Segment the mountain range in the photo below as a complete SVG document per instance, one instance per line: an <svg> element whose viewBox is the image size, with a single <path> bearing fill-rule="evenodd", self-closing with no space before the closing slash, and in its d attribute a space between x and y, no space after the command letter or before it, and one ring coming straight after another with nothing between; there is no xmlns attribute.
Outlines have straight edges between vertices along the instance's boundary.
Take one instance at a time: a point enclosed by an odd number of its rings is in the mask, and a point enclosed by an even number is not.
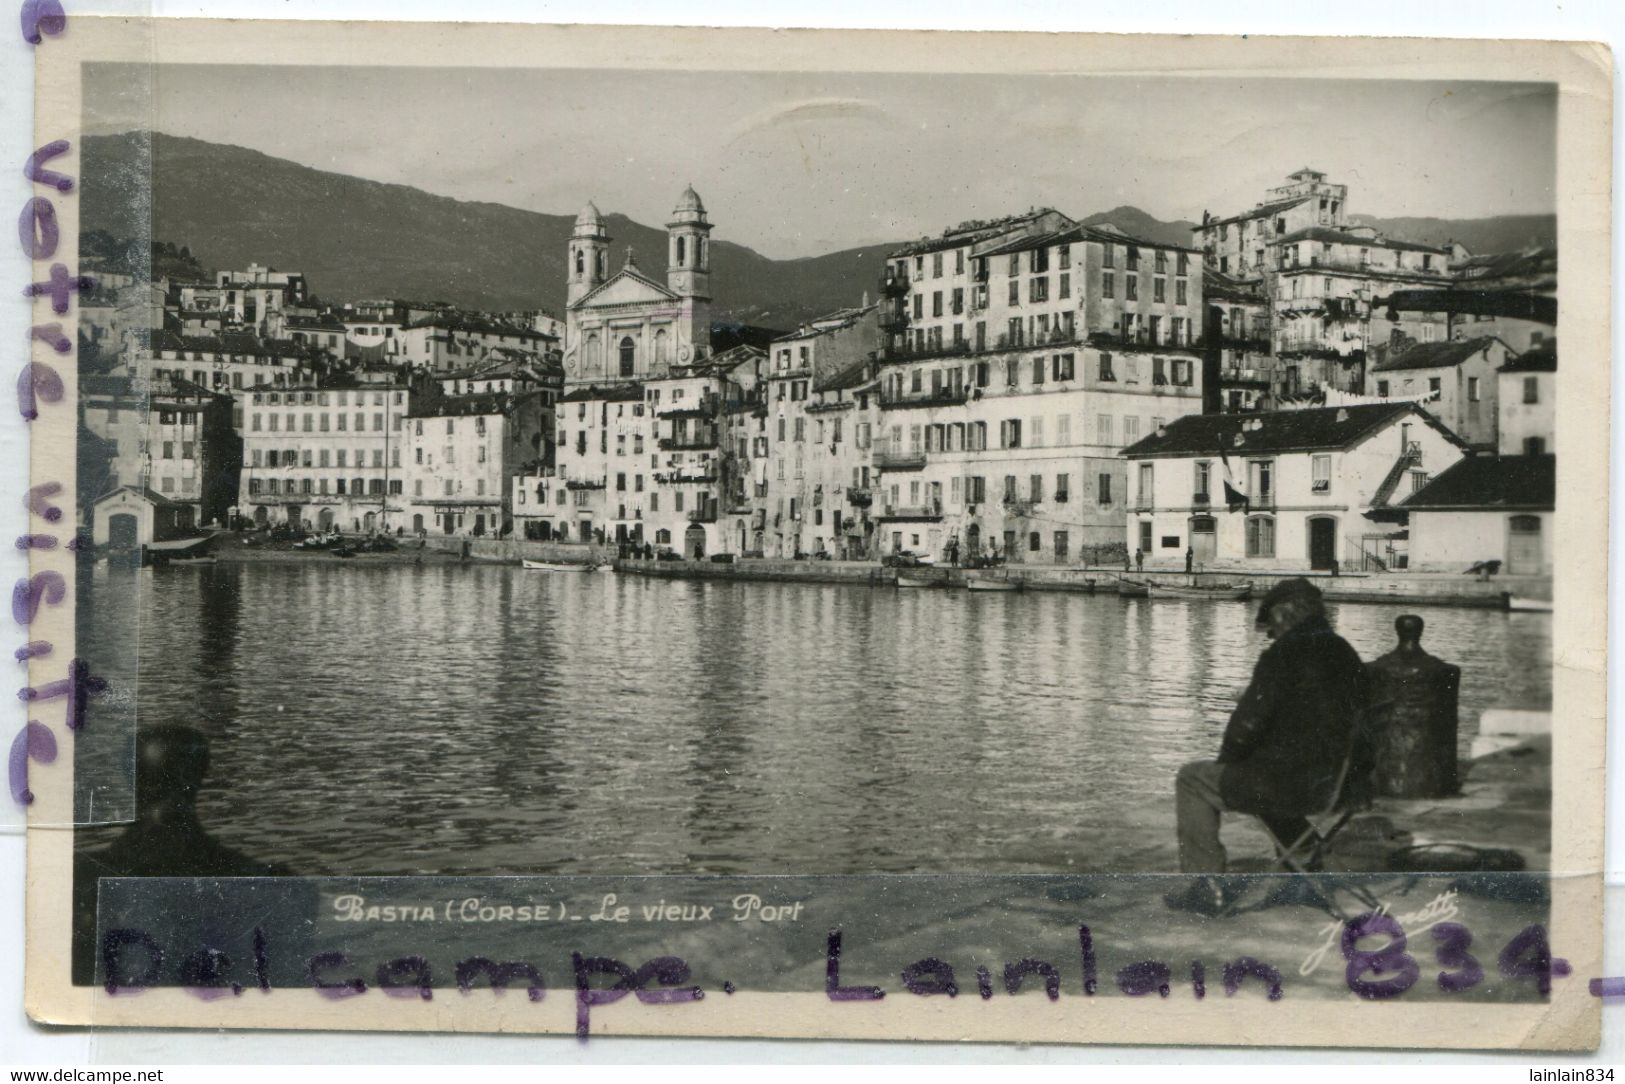
<svg viewBox="0 0 1625 1084"><path fill-rule="evenodd" d="M567 243L575 218L435 195L404 185L378 182L315 169L249 149L160 133L128 133L86 137L82 145L81 230L185 246L204 268L242 268L254 263L303 272L324 302L386 297L447 301L464 307L494 310L542 308L563 315ZM775 260L737 243L718 240L712 244L712 290L717 318L788 329L808 318L853 304L876 288L885 254L898 246L898 239L807 258ZM1533 242L1556 243L1554 214L1464 220L1356 217L1385 233L1429 244L1457 239L1475 253L1513 249ZM666 232L609 212L613 270L629 244L657 279L663 274ZM1135 207L1123 206L1079 219L1088 224L1110 221L1129 234L1167 243L1191 244L1190 221L1162 221Z"/></svg>

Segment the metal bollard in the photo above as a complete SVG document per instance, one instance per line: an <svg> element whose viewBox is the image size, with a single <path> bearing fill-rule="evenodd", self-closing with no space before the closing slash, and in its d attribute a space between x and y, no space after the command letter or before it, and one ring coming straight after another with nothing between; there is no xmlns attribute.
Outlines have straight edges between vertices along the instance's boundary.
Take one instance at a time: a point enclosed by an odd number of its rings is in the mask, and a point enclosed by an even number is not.
<svg viewBox="0 0 1625 1084"><path fill-rule="evenodd" d="M1458 703L1461 669L1427 653L1420 645L1424 622L1418 615L1402 615L1394 624L1400 641L1394 650L1366 665L1371 684L1370 730L1374 745L1374 788L1378 795L1405 798L1437 798L1455 794L1459 788L1457 757Z"/></svg>

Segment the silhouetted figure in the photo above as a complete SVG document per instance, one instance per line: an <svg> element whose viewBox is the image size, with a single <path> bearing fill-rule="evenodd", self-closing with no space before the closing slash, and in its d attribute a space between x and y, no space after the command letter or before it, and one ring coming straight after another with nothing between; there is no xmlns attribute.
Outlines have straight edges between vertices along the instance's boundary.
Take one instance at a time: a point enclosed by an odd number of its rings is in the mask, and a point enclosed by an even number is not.
<svg viewBox="0 0 1625 1084"><path fill-rule="evenodd" d="M1188 547L1185 556L1185 571L1188 575L1193 572L1194 560L1194 551L1192 547Z"/></svg>
<svg viewBox="0 0 1625 1084"><path fill-rule="evenodd" d="M1372 697L1370 727L1375 749L1374 785L1378 794L1395 797L1434 798L1455 794L1459 787L1457 758L1458 700L1461 669L1429 654L1419 645L1425 623L1419 615L1403 615L1394 622L1399 641L1394 650L1368 664Z"/></svg>
<svg viewBox="0 0 1625 1084"><path fill-rule="evenodd" d="M75 935L73 968L74 982L87 983L93 980L98 878L108 877L286 877L292 872L277 864L258 860L217 842L205 829L196 816L197 794L209 767L208 741L202 733L188 727L168 726L138 730L135 741L135 819L106 849L78 852L75 857L74 908Z"/></svg>
<svg viewBox="0 0 1625 1084"><path fill-rule="evenodd" d="M1144 554L1143 549L1137 548L1135 552L1135 561L1136 571L1143 571Z"/></svg>

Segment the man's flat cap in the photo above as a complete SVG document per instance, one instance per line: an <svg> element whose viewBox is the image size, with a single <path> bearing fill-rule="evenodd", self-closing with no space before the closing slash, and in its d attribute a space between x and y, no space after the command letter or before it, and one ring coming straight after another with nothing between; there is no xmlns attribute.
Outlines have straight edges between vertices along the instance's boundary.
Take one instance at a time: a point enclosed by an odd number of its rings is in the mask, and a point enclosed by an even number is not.
<svg viewBox="0 0 1625 1084"><path fill-rule="evenodd" d="M1263 597L1257 619L1258 624L1267 624L1270 608L1279 603L1296 599L1303 599L1317 601L1322 599L1322 592L1307 579L1302 577L1294 577L1279 582Z"/></svg>

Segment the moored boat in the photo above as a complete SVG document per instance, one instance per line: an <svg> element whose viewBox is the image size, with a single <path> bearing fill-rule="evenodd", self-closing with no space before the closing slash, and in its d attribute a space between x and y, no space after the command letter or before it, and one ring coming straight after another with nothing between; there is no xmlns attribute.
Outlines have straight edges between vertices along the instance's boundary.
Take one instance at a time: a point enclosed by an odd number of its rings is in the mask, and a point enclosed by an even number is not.
<svg viewBox="0 0 1625 1084"><path fill-rule="evenodd" d="M1017 579L1010 579L1007 573L968 573L965 580L965 585L968 590L975 591L1000 591L1004 592L1017 591L1021 589L1021 581Z"/></svg>
<svg viewBox="0 0 1625 1084"><path fill-rule="evenodd" d="M589 566L582 564L568 564L549 562L527 559L522 559L521 564L523 569L556 572L582 572L591 570Z"/></svg>
<svg viewBox="0 0 1625 1084"><path fill-rule="evenodd" d="M1243 600L1251 595L1251 584L1220 584L1209 586L1171 585L1152 582L1147 585L1150 598L1158 599Z"/></svg>
<svg viewBox="0 0 1625 1084"><path fill-rule="evenodd" d="M926 588L942 586L946 585L946 580L933 572L922 570L900 570L896 575L896 586L900 588Z"/></svg>
<svg viewBox="0 0 1625 1084"><path fill-rule="evenodd" d="M1117 593L1120 597L1139 598L1144 598L1149 596L1148 586L1145 582L1131 580L1124 578L1119 578L1117 582Z"/></svg>
<svg viewBox="0 0 1625 1084"><path fill-rule="evenodd" d="M1506 608L1511 611L1518 612L1542 612L1549 613L1553 611L1553 602L1549 600L1515 595L1508 593L1506 597Z"/></svg>

